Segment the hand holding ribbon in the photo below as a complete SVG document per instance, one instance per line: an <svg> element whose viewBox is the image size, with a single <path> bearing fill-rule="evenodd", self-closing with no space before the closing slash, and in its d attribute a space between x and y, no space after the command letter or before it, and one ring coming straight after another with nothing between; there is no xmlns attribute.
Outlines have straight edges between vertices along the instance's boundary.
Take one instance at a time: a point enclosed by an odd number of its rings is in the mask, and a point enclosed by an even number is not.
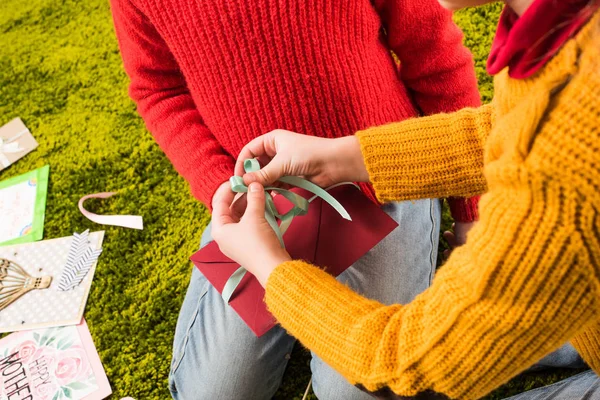
<svg viewBox="0 0 600 400"><path fill-rule="evenodd" d="M351 220L350 216L341 204L325 190L314 184L299 177L287 176L279 178L279 181L308 191L314 194L313 198L307 199L292 191L276 187L264 187L264 193L259 194L264 200L260 210L264 209L264 219L272 231L269 235L275 235L280 249L285 249L283 236L295 217L305 215L308 211L309 203L316 198L321 198L335 209L344 219ZM244 193L248 192L248 188L244 183L242 177L234 176L230 179L229 188L222 187L215 196L217 202L214 208L213 236L221 248L225 246L231 249L231 242L235 240L234 234L228 235L225 231L224 227L231 224L229 212L229 206L228 202L232 201L232 197L224 192ZM228 302L247 271L244 267L241 267L231 275L222 292L223 299ZM285 197L293 205L292 209L284 214L279 213L273 201L271 191ZM260 169L258 161L254 159L249 159L244 162L244 171L249 172L254 172ZM274 245L260 243L260 247L264 247L263 252L272 251ZM236 249L236 253L262 250L257 248L246 248L244 249ZM263 229L260 227L251 227L246 230ZM229 222L224 223L220 220L226 218ZM254 246L245 247L257 247L258 242L253 242ZM240 225L245 222L243 216ZM251 200L249 197L248 202L248 208ZM250 221L254 224L260 221ZM263 232L264 237L270 237ZM258 253L257 258L262 257ZM228 256L227 252L223 252Z"/></svg>

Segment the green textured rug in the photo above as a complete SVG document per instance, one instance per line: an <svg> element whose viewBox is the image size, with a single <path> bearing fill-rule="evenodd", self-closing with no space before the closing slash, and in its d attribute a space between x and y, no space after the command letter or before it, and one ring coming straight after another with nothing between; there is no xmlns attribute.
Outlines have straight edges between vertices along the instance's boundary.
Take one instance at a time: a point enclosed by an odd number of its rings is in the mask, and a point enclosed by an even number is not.
<svg viewBox="0 0 600 400"><path fill-rule="evenodd" d="M45 239L70 235L75 231L103 229L84 218L76 208L77 200L84 194L108 190L121 192L119 196L103 201L90 201L87 206L95 212L143 214L145 223L143 232L107 227L104 249L96 274L85 315L115 394L114 398L129 396L139 399L169 399L167 383L173 333L178 313L187 285L191 268L188 258L196 248L203 228L209 220L208 212L189 195L187 186L174 170L146 130L126 92L128 80L122 69L107 0L3 0L0 4L0 125L20 115L40 143L39 149L0 174L1 180L47 164L51 167L45 234ZM483 67L499 9L497 5L484 9L457 14L457 20L467 33L466 42L475 52L483 97L489 101L492 89ZM296 349L277 399L300 399L309 380L308 357L302 349ZM557 379L560 374L528 376L513 382L489 398L497 398Z"/></svg>

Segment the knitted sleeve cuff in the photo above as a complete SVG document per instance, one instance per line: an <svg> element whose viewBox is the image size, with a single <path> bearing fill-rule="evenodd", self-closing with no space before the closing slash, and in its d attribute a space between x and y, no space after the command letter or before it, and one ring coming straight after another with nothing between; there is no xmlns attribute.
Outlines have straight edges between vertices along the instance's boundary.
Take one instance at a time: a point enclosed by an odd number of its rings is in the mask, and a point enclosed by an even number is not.
<svg viewBox="0 0 600 400"><path fill-rule="evenodd" d="M198 175L189 181L193 196L205 204L208 209L212 212L212 197L221 184L229 180L229 179L234 173L235 165L233 161L222 164L218 164L211 167L207 167L198 170Z"/></svg>
<svg viewBox="0 0 600 400"><path fill-rule="evenodd" d="M475 196L470 198L466 198L450 197L446 199L450 208L451 214L455 222L473 222L479 219L478 209L478 205L480 196Z"/></svg>
<svg viewBox="0 0 600 400"><path fill-rule="evenodd" d="M570 341L587 364L596 372L600 371L600 352L600 321L595 321L583 331L578 334Z"/></svg>
<svg viewBox="0 0 600 400"><path fill-rule="evenodd" d="M357 133L366 167L379 201L383 202L455 196L469 197L478 195L487 191L487 184L483 172L483 145L491 129L491 106L484 106L476 109L466 109L450 114L444 114L412 119L364 130Z"/></svg>

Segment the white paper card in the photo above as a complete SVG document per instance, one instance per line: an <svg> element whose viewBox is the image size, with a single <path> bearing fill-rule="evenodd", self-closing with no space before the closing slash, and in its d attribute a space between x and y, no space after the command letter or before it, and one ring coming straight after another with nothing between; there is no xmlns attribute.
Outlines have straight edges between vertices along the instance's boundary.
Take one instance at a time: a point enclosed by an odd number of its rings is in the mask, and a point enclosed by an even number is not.
<svg viewBox="0 0 600 400"><path fill-rule="evenodd" d="M0 213L2 216L2 224L6 229L0 229L0 243L23 235L23 230L30 226L33 219L35 206L36 192L36 187L31 185L27 181L22 183L0 190Z"/></svg>

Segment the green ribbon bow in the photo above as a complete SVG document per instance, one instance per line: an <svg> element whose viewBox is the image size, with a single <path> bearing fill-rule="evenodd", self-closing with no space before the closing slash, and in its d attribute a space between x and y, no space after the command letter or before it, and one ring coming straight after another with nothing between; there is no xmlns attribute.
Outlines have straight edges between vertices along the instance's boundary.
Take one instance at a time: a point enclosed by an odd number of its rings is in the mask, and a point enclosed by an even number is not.
<svg viewBox="0 0 600 400"><path fill-rule="evenodd" d="M289 190L276 187L264 187L266 200L265 209L265 218L275 233L282 247L285 247L283 237L295 217L307 214L310 202L317 198L321 198L330 205L345 219L351 221L351 217L341 204L325 190L309 181L295 176L283 176L278 181L309 191L315 195L309 200ZM226 303L229 303L230 298L247 272L243 267L241 267L230 276L223 289L222 297ZM275 192L280 195L284 196L294 206L291 210L284 214L280 214L275 206L271 192ZM244 183L243 178L239 176L233 176L229 179L232 191L238 193L246 193L249 189ZM247 173L254 172L260 170L260 165L256 159L247 159L244 163L244 168ZM279 219L280 224L276 223Z"/></svg>

